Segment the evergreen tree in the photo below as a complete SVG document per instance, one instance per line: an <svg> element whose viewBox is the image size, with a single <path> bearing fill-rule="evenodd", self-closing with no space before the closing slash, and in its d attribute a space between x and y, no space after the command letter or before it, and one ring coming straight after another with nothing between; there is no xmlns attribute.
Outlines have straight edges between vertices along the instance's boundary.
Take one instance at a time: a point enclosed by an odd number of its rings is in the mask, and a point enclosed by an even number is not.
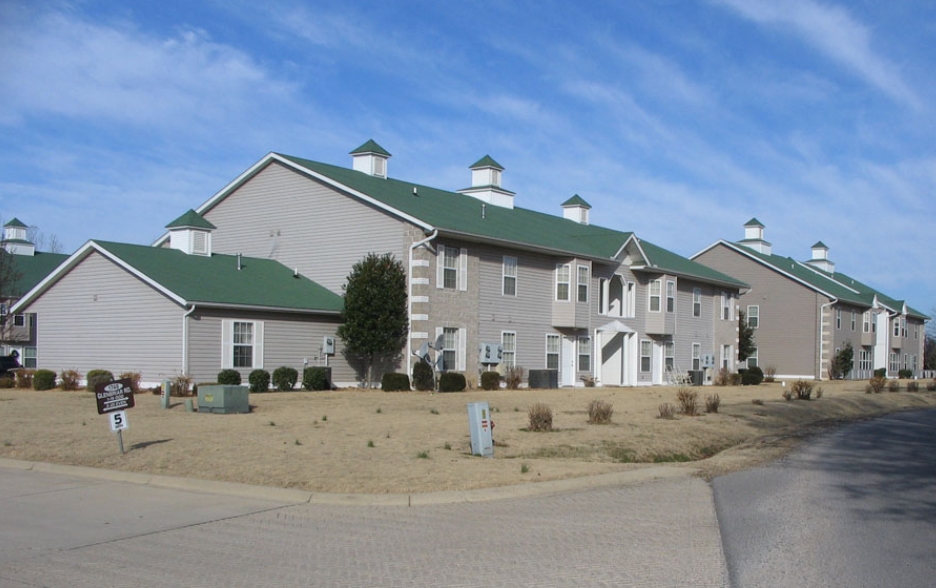
<svg viewBox="0 0 936 588"><path fill-rule="evenodd" d="M852 370L854 363L854 351L850 342L846 342L845 346L837 353L833 360L832 367L832 377L837 379L845 377Z"/></svg>
<svg viewBox="0 0 936 588"><path fill-rule="evenodd" d="M748 323L744 311L739 311L739 343L738 356L739 360L743 362L756 351L756 346L754 338L754 329Z"/></svg>
<svg viewBox="0 0 936 588"><path fill-rule="evenodd" d="M357 363L363 373L365 385L370 386L374 380L373 370L375 363L391 360L399 354L405 344L408 331L408 316L406 278L403 264L391 254L379 255L370 252L365 258L354 265L343 288L344 306L341 317L343 322L337 331L344 344L344 353L351 363Z"/></svg>

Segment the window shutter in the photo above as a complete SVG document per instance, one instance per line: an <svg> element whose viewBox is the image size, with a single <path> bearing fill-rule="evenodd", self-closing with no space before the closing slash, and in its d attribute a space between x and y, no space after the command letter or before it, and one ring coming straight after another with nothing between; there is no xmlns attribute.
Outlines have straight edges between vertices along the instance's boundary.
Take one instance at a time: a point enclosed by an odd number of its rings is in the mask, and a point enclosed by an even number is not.
<svg viewBox="0 0 936 588"><path fill-rule="evenodd" d="M466 248L461 248L459 255L458 285L459 291L467 291L468 279L467 273L468 271L468 252Z"/></svg>
<svg viewBox="0 0 936 588"><path fill-rule="evenodd" d="M233 323L229 320L222 320L221 325L222 350L221 355L221 359L222 369L226 369L233 368Z"/></svg>
<svg viewBox="0 0 936 588"><path fill-rule="evenodd" d="M444 281L445 245L437 245L437 266L436 285L438 289L442 289L444 286Z"/></svg>
<svg viewBox="0 0 936 588"><path fill-rule="evenodd" d="M264 346L263 347L264 337L264 322L258 321L254 323L253 361L252 366L253 369L259 369L263 368Z"/></svg>
<svg viewBox="0 0 936 588"><path fill-rule="evenodd" d="M466 369L466 346L467 332L465 328L458 328L458 335L457 362L457 371L464 372Z"/></svg>

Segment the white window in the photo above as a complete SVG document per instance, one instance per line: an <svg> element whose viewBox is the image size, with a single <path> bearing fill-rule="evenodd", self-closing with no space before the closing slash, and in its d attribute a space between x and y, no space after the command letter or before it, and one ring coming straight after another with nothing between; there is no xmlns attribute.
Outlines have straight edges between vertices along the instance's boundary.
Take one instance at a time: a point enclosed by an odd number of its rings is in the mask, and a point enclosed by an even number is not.
<svg viewBox="0 0 936 588"><path fill-rule="evenodd" d="M589 267L580 265L577 268L577 301L580 303L588 303L589 272Z"/></svg>
<svg viewBox="0 0 936 588"><path fill-rule="evenodd" d="M259 369L263 367L263 329L264 323L260 321L246 321L222 320L222 367L226 369L231 368Z"/></svg>
<svg viewBox="0 0 936 588"><path fill-rule="evenodd" d="M702 303L702 293L701 288L693 288L693 317L701 317Z"/></svg>
<svg viewBox="0 0 936 588"><path fill-rule="evenodd" d="M837 308L835 314L836 325L836 329L839 330L841 329L842 321L842 312L840 308Z"/></svg>
<svg viewBox="0 0 936 588"><path fill-rule="evenodd" d="M721 367L731 370L733 366L734 360L734 356L733 349L731 345L722 345L722 358Z"/></svg>
<svg viewBox="0 0 936 588"><path fill-rule="evenodd" d="M901 336L904 338L908 338L907 322L905 317L904 317L902 318L901 319Z"/></svg>
<svg viewBox="0 0 936 588"><path fill-rule="evenodd" d="M640 340L640 371L647 373L651 371L652 349L652 342L649 340Z"/></svg>
<svg viewBox="0 0 936 588"><path fill-rule="evenodd" d="M856 322L857 320L856 313L853 309L851 312L851 321L850 325L851 329L852 332L856 331Z"/></svg>
<svg viewBox="0 0 936 588"><path fill-rule="evenodd" d="M501 340L502 348L502 365L505 367L514 367L516 364L516 332L502 332Z"/></svg>
<svg viewBox="0 0 936 588"><path fill-rule="evenodd" d="M749 305L747 308L747 315L746 317L748 326L753 329L757 329L759 325L759 305Z"/></svg>
<svg viewBox="0 0 936 588"><path fill-rule="evenodd" d="M517 292L517 258L510 256L503 256L503 287L502 294L506 296L516 296Z"/></svg>
<svg viewBox="0 0 936 588"><path fill-rule="evenodd" d="M866 311L863 315L863 333L867 333L871 332L871 311Z"/></svg>
<svg viewBox="0 0 936 588"><path fill-rule="evenodd" d="M895 337L899 337L900 335L900 322L899 318L895 318L893 322L893 336Z"/></svg>
<svg viewBox="0 0 936 588"><path fill-rule="evenodd" d="M22 365L24 368L28 368L33 369L37 367L37 347L25 347L23 351Z"/></svg>
<svg viewBox="0 0 936 588"><path fill-rule="evenodd" d="M14 315L13 326L16 327L22 327L26 326L26 316L23 314Z"/></svg>
<svg viewBox="0 0 936 588"><path fill-rule="evenodd" d="M568 264L559 264L556 269L556 300L563 301L570 301L570 294L571 266Z"/></svg>
<svg viewBox="0 0 936 588"><path fill-rule="evenodd" d="M748 356L746 360L748 369L749 368L755 367L759 365L758 364L757 349L755 348Z"/></svg>
<svg viewBox="0 0 936 588"><path fill-rule="evenodd" d="M889 355L889 369L888 371L894 374L899 371L899 354L895 352L891 352Z"/></svg>
<svg viewBox="0 0 936 588"><path fill-rule="evenodd" d="M652 280L649 285L649 310L652 312L660 312L661 308L662 284L661 280Z"/></svg>
<svg viewBox="0 0 936 588"><path fill-rule="evenodd" d="M627 281L626 286L624 304L623 308L624 312L623 316L627 318L634 318L636 315L636 283L632 281Z"/></svg>
<svg viewBox="0 0 936 588"><path fill-rule="evenodd" d="M546 334L546 369L559 369L560 349L560 336L555 334Z"/></svg>
<svg viewBox="0 0 936 588"><path fill-rule="evenodd" d="M666 310L669 314L675 312L676 290L676 285L675 281L668 280L666 283Z"/></svg>
<svg viewBox="0 0 936 588"><path fill-rule="evenodd" d="M722 291L721 296L721 314L722 320L733 320L731 297L728 293Z"/></svg>
<svg viewBox="0 0 936 588"><path fill-rule="evenodd" d="M588 337L578 337L577 345L578 351L578 371L591 372L591 339Z"/></svg>
<svg viewBox="0 0 936 588"><path fill-rule="evenodd" d="M917 355L914 354L910 356L910 364L909 369L913 371L914 372L916 372L917 368Z"/></svg>
<svg viewBox="0 0 936 588"><path fill-rule="evenodd" d="M458 328L443 328L444 337L443 342L443 360L442 371L454 371L457 365L458 333Z"/></svg>
<svg viewBox="0 0 936 588"><path fill-rule="evenodd" d="M437 272L436 281L437 288L454 289L461 291L467 291L467 274L468 256L467 249L448 246L439 245L437 252Z"/></svg>
<svg viewBox="0 0 936 588"><path fill-rule="evenodd" d="M701 370L701 343L692 343L692 370Z"/></svg>
<svg viewBox="0 0 936 588"><path fill-rule="evenodd" d="M872 353L866 349L864 348L859 350L859 354L858 367L860 371L870 372L872 368Z"/></svg>
<svg viewBox="0 0 936 588"><path fill-rule="evenodd" d="M675 370L675 343L672 341L666 341L664 344L664 359L665 369L670 370Z"/></svg>

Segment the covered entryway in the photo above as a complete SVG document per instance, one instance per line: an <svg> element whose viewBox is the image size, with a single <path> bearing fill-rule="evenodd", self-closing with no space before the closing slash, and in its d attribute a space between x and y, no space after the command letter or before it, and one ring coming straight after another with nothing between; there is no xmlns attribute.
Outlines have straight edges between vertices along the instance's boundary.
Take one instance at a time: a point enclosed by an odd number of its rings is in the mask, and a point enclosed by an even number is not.
<svg viewBox="0 0 936 588"><path fill-rule="evenodd" d="M596 329L595 338L600 368L600 384L611 386L635 386L637 382L637 369L638 353L636 332L620 321L614 320Z"/></svg>

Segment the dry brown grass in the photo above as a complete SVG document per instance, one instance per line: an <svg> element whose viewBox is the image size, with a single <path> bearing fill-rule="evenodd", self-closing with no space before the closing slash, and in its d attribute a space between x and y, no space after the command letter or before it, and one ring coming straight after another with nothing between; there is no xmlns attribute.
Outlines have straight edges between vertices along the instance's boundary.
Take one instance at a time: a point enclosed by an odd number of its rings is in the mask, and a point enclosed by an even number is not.
<svg viewBox="0 0 936 588"><path fill-rule="evenodd" d="M825 382L822 400L783 402L780 383L719 388L719 412L668 420L659 418L659 405L676 397L675 387L473 391L437 395L426 392L394 393L366 390L252 394L250 414L230 415L187 413L180 398L167 410L160 409L159 396L141 393L128 413L129 428L123 434L127 454L121 456L106 417L98 415L92 393L0 389L0 457L332 492L398 493L468 489L576 477L642 467L646 464L700 459L733 448L697 465L709 473L735 469L772 455L772 449L785 446L811 424L936 405L936 393L864 394L865 382ZM496 426L494 460L471 456L466 403L489 401ZM528 409L539 402L553 409L553 433L528 433ZM588 426L588 401L593 399L615 405L614 421L602 427ZM752 404L754 398L765 399L762 405Z"/></svg>

